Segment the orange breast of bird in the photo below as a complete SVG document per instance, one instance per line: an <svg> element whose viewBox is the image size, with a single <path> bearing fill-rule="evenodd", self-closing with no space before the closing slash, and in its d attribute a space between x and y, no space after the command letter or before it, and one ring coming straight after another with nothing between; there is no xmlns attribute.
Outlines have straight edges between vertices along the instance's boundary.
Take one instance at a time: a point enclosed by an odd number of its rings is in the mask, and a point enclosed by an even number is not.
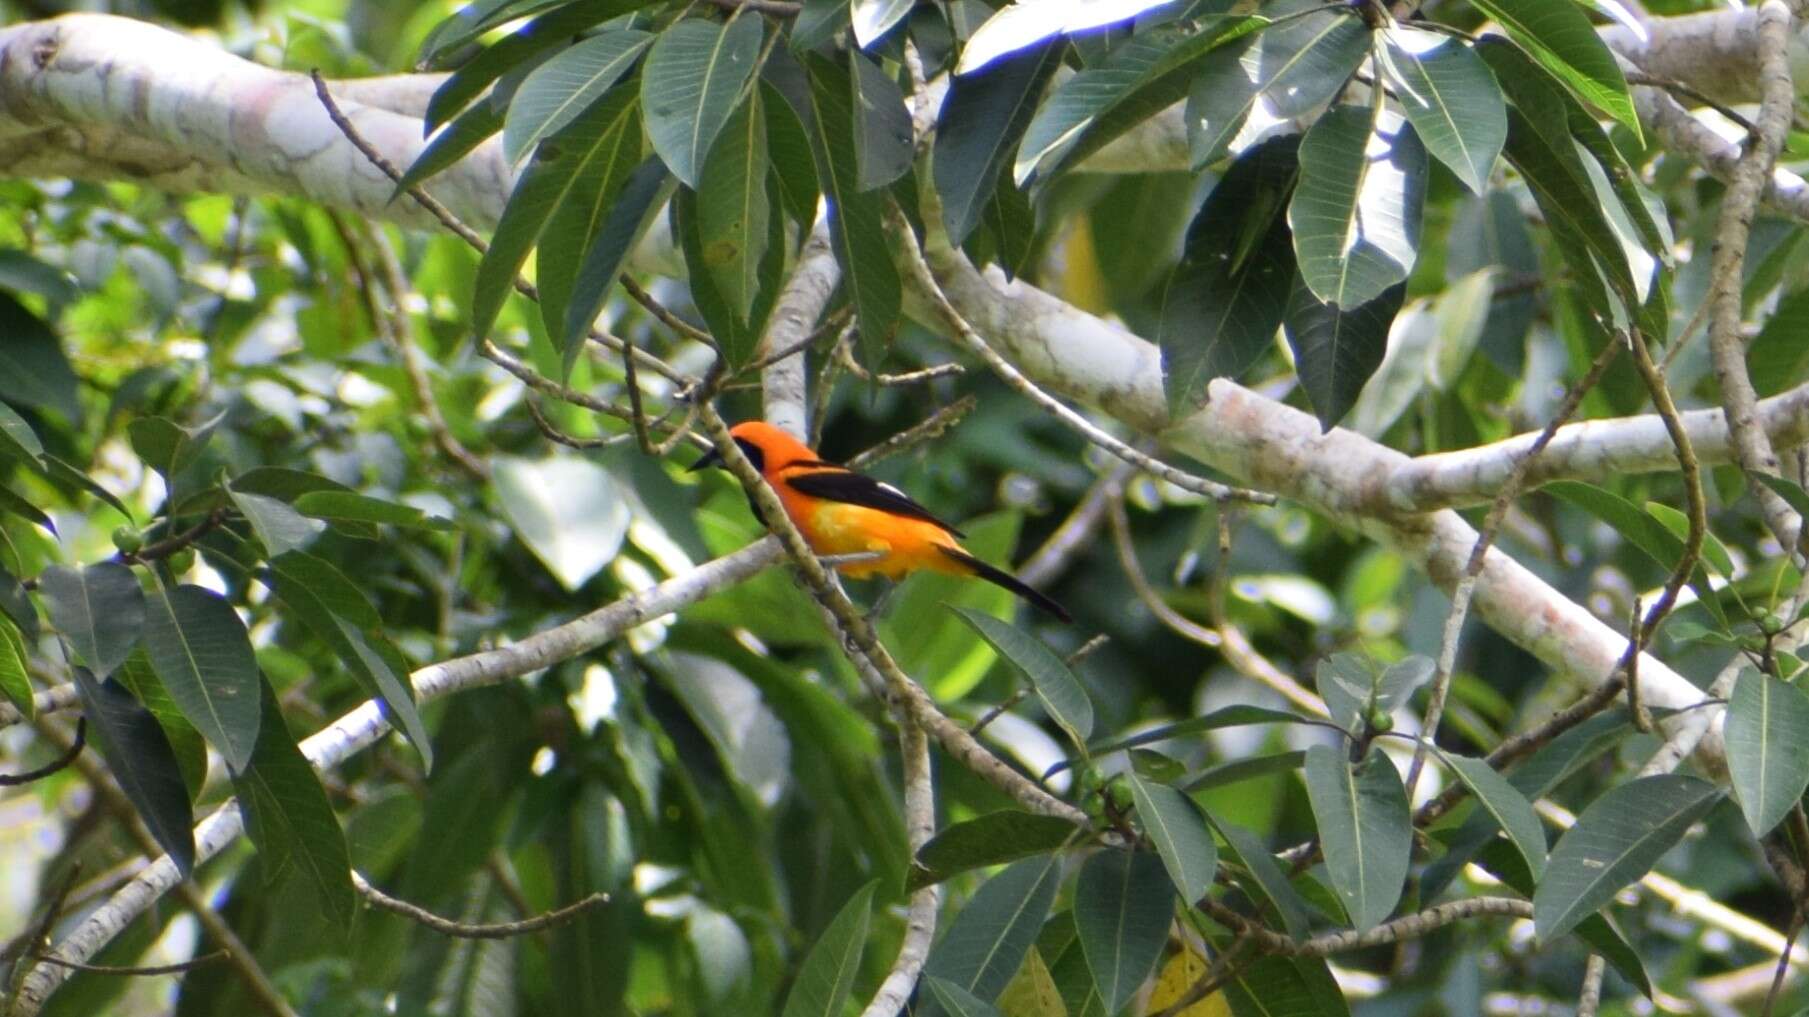
<svg viewBox="0 0 1809 1017"><path fill-rule="evenodd" d="M788 477L811 472L811 467L780 471L774 486L787 513L814 551L822 556L878 552L883 556L873 560L839 564L838 570L851 578L860 579L877 575L895 579L922 569L952 574L966 574L956 561L940 551L938 547L959 548L959 544L951 534L933 523L863 506L814 498L800 493L783 481Z"/></svg>

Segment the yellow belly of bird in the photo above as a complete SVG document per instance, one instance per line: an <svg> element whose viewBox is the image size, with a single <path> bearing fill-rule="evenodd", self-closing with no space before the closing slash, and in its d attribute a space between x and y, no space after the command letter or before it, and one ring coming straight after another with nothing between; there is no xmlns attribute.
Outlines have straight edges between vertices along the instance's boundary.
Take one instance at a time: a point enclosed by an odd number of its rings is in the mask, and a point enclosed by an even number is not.
<svg viewBox="0 0 1809 1017"><path fill-rule="evenodd" d="M896 579L909 569L909 562L893 558L893 543L878 534L893 525L892 517L870 509L842 504L820 505L812 514L806 534L813 549L820 555L844 555L877 552L886 556L870 561L849 562L837 566L838 570L851 578L860 579L878 575Z"/></svg>

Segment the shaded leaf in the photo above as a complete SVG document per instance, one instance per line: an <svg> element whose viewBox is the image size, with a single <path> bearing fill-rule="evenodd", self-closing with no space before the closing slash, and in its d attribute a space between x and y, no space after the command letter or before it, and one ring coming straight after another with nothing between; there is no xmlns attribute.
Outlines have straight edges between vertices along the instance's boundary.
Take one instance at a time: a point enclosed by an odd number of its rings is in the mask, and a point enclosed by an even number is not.
<svg viewBox="0 0 1809 1017"><path fill-rule="evenodd" d="M145 597L131 569L116 562L100 562L79 570L58 564L47 567L39 577L39 590L45 599L53 625L70 641L81 660L99 674L109 674L121 664L136 643L145 620Z"/></svg>
<svg viewBox="0 0 1809 1017"><path fill-rule="evenodd" d="M1231 1012L1239 1017L1348 1017L1350 1010L1342 992L1323 959L1270 956L1257 960L1226 985L1224 993L1231 1006Z"/></svg>
<svg viewBox="0 0 1809 1017"><path fill-rule="evenodd" d="M1129 781L1138 816L1146 836L1155 847L1183 903L1189 905L1203 897L1212 884L1217 864L1217 848L1198 807L1190 798L1173 788L1150 782L1132 773Z"/></svg>
<svg viewBox="0 0 1809 1017"><path fill-rule="evenodd" d="M913 124L902 93L894 80L888 76L870 59L851 49L849 57L858 188L863 191L870 191L895 181L910 169L914 154Z"/></svg>
<svg viewBox="0 0 1809 1017"><path fill-rule="evenodd" d="M0 367L0 398L17 405L49 410L57 413L72 423L79 423L81 414L77 394L77 379L51 327L28 309L11 292L0 292Z"/></svg>
<svg viewBox="0 0 1809 1017"><path fill-rule="evenodd" d="M933 150L933 179L942 204L943 225L952 243L962 244L977 225L1001 178L1001 174L1028 125L1047 82L1061 61L1062 47L1050 45L1017 53L992 65L983 72L953 78L940 115Z"/></svg>
<svg viewBox="0 0 1809 1017"><path fill-rule="evenodd" d="M737 12L724 26L702 19L684 19L665 30L653 44L643 71L642 97L648 134L654 148L677 178L695 188L699 183L705 158L740 99L759 58L762 36L762 18Z"/></svg>
<svg viewBox="0 0 1809 1017"><path fill-rule="evenodd" d="M0 402L0 447L36 468L36 460L44 451L42 444L28 422L9 406Z"/></svg>
<svg viewBox="0 0 1809 1017"><path fill-rule="evenodd" d="M1297 272L1283 321L1284 332L1295 359L1296 372L1324 432L1339 423L1355 404L1363 388L1384 359L1390 328L1405 299L1406 284L1398 283L1363 305L1347 310L1319 300Z"/></svg>
<svg viewBox="0 0 1809 1017"><path fill-rule="evenodd" d="M1338 750L1324 744L1308 748L1304 771L1306 787L1324 848L1331 881L1355 928L1364 932L1388 918L1399 900L1411 860L1412 842L1411 813L1399 775L1386 755L1374 749L1360 765L1352 765Z"/></svg>
<svg viewBox="0 0 1809 1017"><path fill-rule="evenodd" d="M344 521L383 524L432 530L451 530L455 525L444 517L432 516L417 508L351 492L328 490L301 493L292 503L292 507L303 515L335 522Z"/></svg>
<svg viewBox="0 0 1809 1017"><path fill-rule="evenodd" d="M1801 798L1809 780L1809 696L1797 686L1750 668L1740 675L1729 698L1724 729L1728 765L1736 798L1754 835L1761 838L1777 826Z"/></svg>
<svg viewBox="0 0 1809 1017"><path fill-rule="evenodd" d="M260 713L258 668L245 626L232 606L219 595L196 585L183 585L171 590L156 589L146 600L145 650L160 680L191 723L221 753L234 773L243 772L257 743Z"/></svg>
<svg viewBox="0 0 1809 1017"><path fill-rule="evenodd" d="M563 331L586 255L608 227L626 185L640 164L644 142L637 99L638 81L629 81L618 86L601 101L620 105L620 114L607 117L597 153L578 167L570 192L555 210L539 240L535 260L535 275L540 297L540 316L549 336L562 341Z"/></svg>
<svg viewBox="0 0 1809 1017"><path fill-rule="evenodd" d="M981 611L963 608L951 608L1029 681L1044 706L1077 744L1084 744L1093 727L1094 715L1091 702L1079 679L1061 658L1043 642L1003 621Z"/></svg>
<svg viewBox="0 0 1809 1017"><path fill-rule="evenodd" d="M1481 808L1505 834L1521 855L1534 881L1543 875L1546 859L1546 843L1542 827L1530 801L1512 784L1497 772L1484 760L1441 753L1441 757L1471 792Z"/></svg>
<svg viewBox="0 0 1809 1017"><path fill-rule="evenodd" d="M589 247L576 274L562 330L563 372L567 377L583 349L584 338L603 307L632 250L646 232L669 196L675 183L658 156L649 156L634 169L620 190L602 226Z"/></svg>
<svg viewBox="0 0 1809 1017"><path fill-rule="evenodd" d="M1236 825L1223 822L1207 813L1208 820L1219 833L1230 855L1226 860L1243 871L1238 883L1291 938L1302 939L1308 931L1309 921L1305 902L1278 865L1274 856L1254 833Z"/></svg>
<svg viewBox="0 0 1809 1017"><path fill-rule="evenodd" d="M1004 863L1057 850L1077 834L1077 828L1069 821L1056 817L1007 809L992 812L944 827L919 849L905 884L907 893L944 880L965 871Z"/></svg>
<svg viewBox="0 0 1809 1017"><path fill-rule="evenodd" d="M1049 855L1013 863L983 884L955 917L948 930L932 949L923 974L952 982L984 1001L996 999L1023 961L1047 915L1060 881L1059 858ZM923 1017L933 1017L942 1010L937 1004L922 1007Z"/></svg>
<svg viewBox="0 0 1809 1017"><path fill-rule="evenodd" d="M1192 718L1140 731L1133 735L1097 742L1087 747L1087 754L1096 756L1229 727L1274 723L1309 723L1307 719L1288 712L1245 704L1235 704ZM1044 775L1045 779L1071 765L1069 760L1054 765Z"/></svg>
<svg viewBox="0 0 1809 1017"><path fill-rule="evenodd" d="M703 165L696 198L696 217L701 243L701 259L731 311L744 322L748 320L761 284L760 269L769 241L768 167L767 132L758 93L735 110Z"/></svg>
<svg viewBox="0 0 1809 1017"><path fill-rule="evenodd" d="M859 889L837 913L807 954L786 1000L781 1017L841 1017L843 1006L851 990L866 940L873 895L878 881L870 881Z"/></svg>
<svg viewBox="0 0 1809 1017"><path fill-rule="evenodd" d="M1074 912L1077 935L1107 1013L1117 1013L1151 974L1166 942L1174 916L1175 892L1161 861L1150 853L1108 849L1097 852L1084 863L1075 887Z"/></svg>
<svg viewBox="0 0 1809 1017"><path fill-rule="evenodd" d="M928 993L951 1017L1000 1017L999 1012L993 1005L982 1000L958 984L937 976L925 976Z"/></svg>
<svg viewBox="0 0 1809 1017"><path fill-rule="evenodd" d="M112 774L143 819L155 839L185 877L193 870L196 852L192 830L194 819L186 786L172 748L157 720L116 679L97 680L88 668L78 666L74 669L75 683L93 737Z"/></svg>

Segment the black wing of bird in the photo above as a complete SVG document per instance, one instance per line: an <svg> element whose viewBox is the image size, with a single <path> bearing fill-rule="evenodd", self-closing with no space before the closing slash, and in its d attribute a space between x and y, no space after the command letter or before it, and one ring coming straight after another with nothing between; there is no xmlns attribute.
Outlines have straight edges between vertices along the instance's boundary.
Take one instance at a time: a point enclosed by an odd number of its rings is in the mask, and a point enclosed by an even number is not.
<svg viewBox="0 0 1809 1017"><path fill-rule="evenodd" d="M925 521L937 526L957 537L965 537L962 532L938 518L899 489L868 476L845 469L827 469L785 476L783 481L802 493L830 501L857 505Z"/></svg>

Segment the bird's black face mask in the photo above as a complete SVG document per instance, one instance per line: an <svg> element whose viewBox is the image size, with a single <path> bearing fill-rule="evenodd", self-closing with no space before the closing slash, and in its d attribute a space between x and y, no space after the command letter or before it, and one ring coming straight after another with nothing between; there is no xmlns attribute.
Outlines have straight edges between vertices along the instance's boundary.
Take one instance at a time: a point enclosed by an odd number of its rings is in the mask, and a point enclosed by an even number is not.
<svg viewBox="0 0 1809 1017"><path fill-rule="evenodd" d="M765 472L764 452L756 445L744 439L736 438L736 443L757 471ZM687 472L697 472L710 467L724 467L723 458L716 449L712 448L707 451L687 469Z"/></svg>

